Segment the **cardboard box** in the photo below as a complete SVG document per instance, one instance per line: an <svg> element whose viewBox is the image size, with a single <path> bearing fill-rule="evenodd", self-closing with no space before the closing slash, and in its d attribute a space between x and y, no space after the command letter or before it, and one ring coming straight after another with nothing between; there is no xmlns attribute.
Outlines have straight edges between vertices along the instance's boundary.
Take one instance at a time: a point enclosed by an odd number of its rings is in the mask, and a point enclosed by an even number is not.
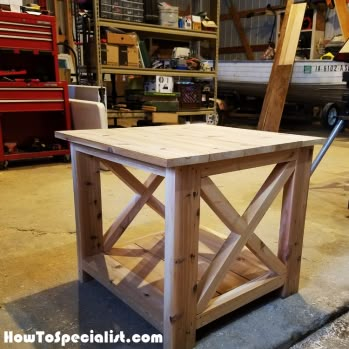
<svg viewBox="0 0 349 349"><path fill-rule="evenodd" d="M213 21L209 21L203 20L201 24L202 24L202 30L211 31L216 32L217 30L217 26L215 22Z"/></svg>
<svg viewBox="0 0 349 349"><path fill-rule="evenodd" d="M119 64L119 47L116 45L101 44L101 58L102 64L110 65L114 65L118 66Z"/></svg>
<svg viewBox="0 0 349 349"><path fill-rule="evenodd" d="M185 16L184 21L184 28L187 29L191 30L192 28L192 21L191 16Z"/></svg>
<svg viewBox="0 0 349 349"><path fill-rule="evenodd" d="M135 36L126 34L120 34L109 32L107 32L107 40L108 44L122 45L126 45L135 46L136 44L136 40Z"/></svg>
<svg viewBox="0 0 349 349"><path fill-rule="evenodd" d="M161 123L178 124L178 117L177 113L161 112L153 112L152 115L152 122L155 123Z"/></svg>
<svg viewBox="0 0 349 349"><path fill-rule="evenodd" d="M119 46L119 65L122 66L127 66L128 64L128 50L127 46Z"/></svg>
<svg viewBox="0 0 349 349"><path fill-rule="evenodd" d="M195 16L193 15L191 16L192 20L192 29L195 30L201 30L201 17L199 16Z"/></svg>
<svg viewBox="0 0 349 349"><path fill-rule="evenodd" d="M128 46L127 49L127 60L128 66L132 66L139 67L139 56L137 47L133 46Z"/></svg>
<svg viewBox="0 0 349 349"><path fill-rule="evenodd" d="M173 91L174 84L173 79L173 77L161 76L156 76L156 92L167 93L172 93Z"/></svg>

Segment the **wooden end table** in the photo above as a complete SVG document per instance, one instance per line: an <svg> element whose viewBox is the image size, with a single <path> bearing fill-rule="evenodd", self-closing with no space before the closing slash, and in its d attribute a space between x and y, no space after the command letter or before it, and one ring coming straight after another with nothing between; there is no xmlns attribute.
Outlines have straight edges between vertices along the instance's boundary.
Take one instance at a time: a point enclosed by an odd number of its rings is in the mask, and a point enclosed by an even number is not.
<svg viewBox="0 0 349 349"><path fill-rule="evenodd" d="M147 320L164 335L164 348L193 348L196 330L210 322L278 288L285 297L298 291L304 226L313 146L324 141L319 138L196 124L120 129L80 130L56 132L57 137L71 142L79 268L79 277L82 282L92 276ZM212 175L253 168L272 164L276 165L243 214L239 214L211 179ZM100 175L100 161L136 193L133 199L104 233L102 225L102 217ZM144 237L126 246L118 246L118 240L141 209L146 204L165 219L165 232ZM255 233L255 229L277 195L283 188L283 196L277 256ZM229 236L222 235L200 225L200 201L201 197L230 230ZM125 166L129 166L152 172L148 179L142 184ZM165 177L165 205L152 195Z"/></svg>

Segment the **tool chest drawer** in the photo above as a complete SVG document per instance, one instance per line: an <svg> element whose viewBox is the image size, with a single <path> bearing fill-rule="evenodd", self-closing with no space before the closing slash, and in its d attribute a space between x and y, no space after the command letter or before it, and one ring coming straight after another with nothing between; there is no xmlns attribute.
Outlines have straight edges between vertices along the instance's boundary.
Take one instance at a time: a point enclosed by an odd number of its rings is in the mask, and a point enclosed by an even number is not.
<svg viewBox="0 0 349 349"><path fill-rule="evenodd" d="M38 16L23 13L5 12L0 12L0 169L4 169L10 161L33 158L44 157L69 156L69 145L65 142L57 142L54 137L54 131L63 129L69 130L71 126L70 112L67 83L59 81L57 40L55 17L42 15Z"/></svg>
<svg viewBox="0 0 349 349"><path fill-rule="evenodd" d="M48 16L35 16L27 14L6 12L0 12L0 47L17 50L52 51L56 51L55 42L56 33L54 17Z"/></svg>
<svg viewBox="0 0 349 349"><path fill-rule="evenodd" d="M0 82L0 112L32 111L42 111L46 110L57 111L65 109L65 99L63 87L39 88L11 87L13 88L2 87Z"/></svg>

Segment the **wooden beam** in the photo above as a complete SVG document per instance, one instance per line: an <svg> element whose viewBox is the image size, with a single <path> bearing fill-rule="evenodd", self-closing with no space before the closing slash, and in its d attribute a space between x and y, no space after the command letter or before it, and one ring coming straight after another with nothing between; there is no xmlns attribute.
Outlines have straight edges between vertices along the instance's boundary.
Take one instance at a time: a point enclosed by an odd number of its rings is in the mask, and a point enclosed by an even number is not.
<svg viewBox="0 0 349 349"><path fill-rule="evenodd" d="M147 189L140 194L136 194L131 200L121 214L117 217L104 236L104 251L109 251L118 240L126 229L142 208L150 198L154 192L160 184L164 178L155 174L151 174L143 186Z"/></svg>
<svg viewBox="0 0 349 349"><path fill-rule="evenodd" d="M340 25L342 33L343 37L344 35L345 40L349 40L349 9L348 4L346 0L334 0L335 4L335 8Z"/></svg>
<svg viewBox="0 0 349 349"><path fill-rule="evenodd" d="M238 233L246 228L246 223L242 222L238 213L219 190L217 187L212 185L212 180L203 179L202 194L203 198L208 205L231 231ZM284 274L286 270L284 265L264 243L254 232L250 237L246 245L270 270L280 275Z"/></svg>
<svg viewBox="0 0 349 349"><path fill-rule="evenodd" d="M102 150L89 147L90 146L81 145L76 143L75 147L78 150L85 153L99 158L99 160L107 160L112 162L116 162L123 165L141 169L164 177L165 175L165 168L155 165L150 164L139 160L133 159L111 152L106 152Z"/></svg>
<svg viewBox="0 0 349 349"><path fill-rule="evenodd" d="M302 249L303 241L305 218L311 166L313 147L299 149L298 160L297 158L295 171L286 184L284 189L282 207L279 242L279 247L278 256L286 264L286 281L281 296L286 297L298 291L300 272Z"/></svg>
<svg viewBox="0 0 349 349"><path fill-rule="evenodd" d="M200 192L201 178L200 173L196 167L187 166L167 169L166 178L166 201L165 206L166 210L165 235L165 262L164 315L164 348L171 349L189 349L194 348L196 332L196 313L197 291L198 257L199 223L200 213Z"/></svg>
<svg viewBox="0 0 349 349"><path fill-rule="evenodd" d="M257 8L246 10L238 11L238 14L240 18L248 18L256 16L266 15L267 8L266 10L265 6L264 8ZM231 15L229 14L221 14L220 19L222 21L231 20ZM275 11L280 10L284 10L285 8L285 6L272 6L271 5L270 10Z"/></svg>
<svg viewBox="0 0 349 349"><path fill-rule="evenodd" d="M279 288L284 284L285 276L274 276L274 277L267 275L266 277L258 278L257 280L253 280L224 294L213 299L203 313L197 315L197 329L211 322L216 319L237 309L270 292Z"/></svg>
<svg viewBox="0 0 349 349"><path fill-rule="evenodd" d="M105 287L115 295L121 299L135 311L152 324L157 330L161 332L163 327L163 295L161 291L153 285L142 278L118 262L110 256L101 253L101 254L86 258L83 262L83 268Z"/></svg>
<svg viewBox="0 0 349 349"><path fill-rule="evenodd" d="M282 25L279 43L277 48L273 65L263 104L258 126L259 130L278 132L290 81L292 76L293 64L295 57L302 25L306 7L306 3L293 4L293 0L288 0L284 19Z"/></svg>
<svg viewBox="0 0 349 349"><path fill-rule="evenodd" d="M252 60L254 60L254 56L248 40L243 27L242 27L238 13L235 7L233 5L229 8L229 12L234 24L240 39L241 43L244 47L247 59Z"/></svg>
<svg viewBox="0 0 349 349"><path fill-rule="evenodd" d="M71 151L73 174L74 197L75 207L76 228L78 257L79 279L82 282L92 279L83 270L82 263L85 258L99 253L103 251L103 238L102 215L101 199L100 176L100 165L98 159L77 151L75 145L71 143Z"/></svg>
<svg viewBox="0 0 349 349"><path fill-rule="evenodd" d="M198 289L199 293L198 304L197 308L198 313L202 312L216 291L219 284L224 276L228 271L232 263L237 257L241 250L246 244L257 226L280 191L294 170L294 165L291 161L290 163L276 165L274 169L266 180L245 212L242 217L235 217L235 227L224 243L200 281ZM208 198L207 193L216 191L213 182L207 179L203 179L206 188L202 187L203 194ZM235 215L235 211L229 210L229 212L225 212L226 215ZM211 202L217 201L211 197Z"/></svg>
<svg viewBox="0 0 349 349"><path fill-rule="evenodd" d="M131 189L135 192L139 194L143 193L147 189L130 171L126 169L123 165L106 160L100 160L106 166L123 182ZM157 198L152 195L149 199L146 204L150 207L163 218L165 218L165 207Z"/></svg>
<svg viewBox="0 0 349 349"><path fill-rule="evenodd" d="M245 53L245 48L242 46L236 46L234 47L223 47L219 48L219 54L223 54L240 53ZM268 47L267 43L263 45L250 45L251 50L254 52L264 52Z"/></svg>
<svg viewBox="0 0 349 349"><path fill-rule="evenodd" d="M289 162L295 160L297 155L298 154L296 150L286 150L261 155L244 156L233 160L223 160L215 161L207 163L201 165L201 173L202 177L205 177L224 173L228 172L239 171L247 169L254 168L261 166L273 165L277 163Z"/></svg>

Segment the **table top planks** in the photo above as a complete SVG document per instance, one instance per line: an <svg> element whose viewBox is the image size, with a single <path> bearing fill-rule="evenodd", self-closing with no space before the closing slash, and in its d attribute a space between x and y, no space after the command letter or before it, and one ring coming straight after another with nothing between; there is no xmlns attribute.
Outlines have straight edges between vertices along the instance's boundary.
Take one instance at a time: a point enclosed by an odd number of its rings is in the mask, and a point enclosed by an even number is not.
<svg viewBox="0 0 349 349"><path fill-rule="evenodd" d="M173 167L197 164L261 154L278 151L295 149L324 143L324 138L261 131L200 124L187 124L183 125L158 126L117 129L78 130L68 131L56 131L55 136L73 143L112 153L136 160L163 167Z"/></svg>

